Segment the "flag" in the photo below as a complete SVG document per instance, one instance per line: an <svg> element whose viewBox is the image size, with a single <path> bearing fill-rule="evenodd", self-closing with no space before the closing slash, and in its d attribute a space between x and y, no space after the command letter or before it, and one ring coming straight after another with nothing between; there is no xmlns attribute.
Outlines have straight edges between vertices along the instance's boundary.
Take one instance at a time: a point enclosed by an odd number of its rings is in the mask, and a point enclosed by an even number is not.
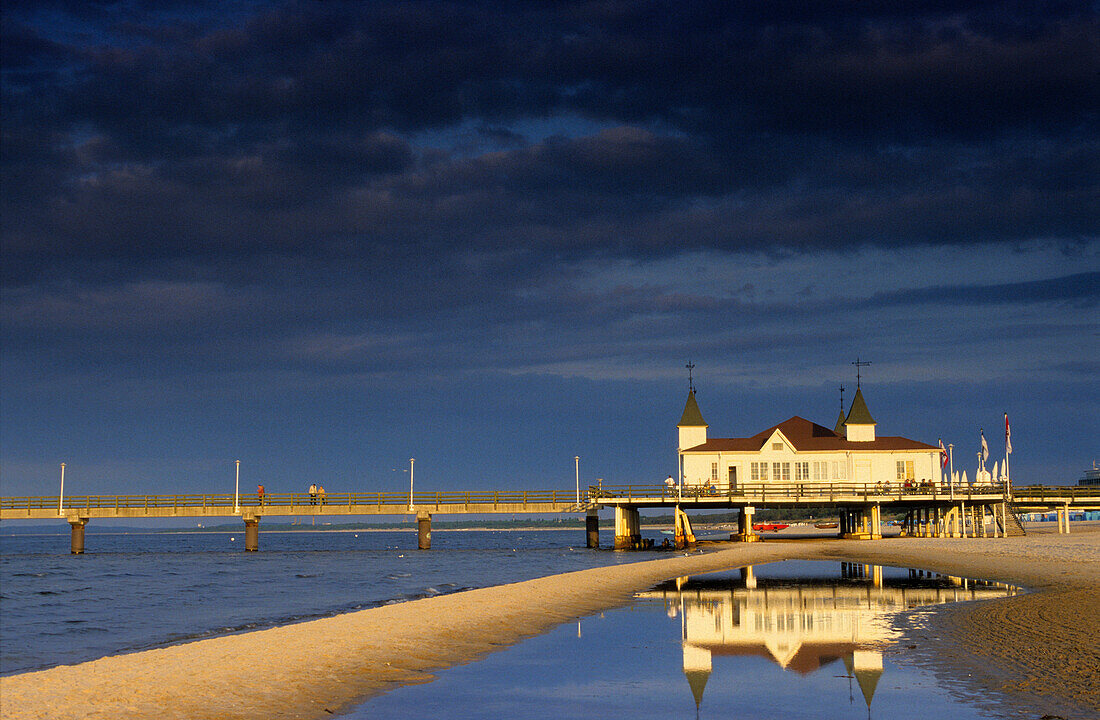
<svg viewBox="0 0 1100 720"><path fill-rule="evenodd" d="M947 467L949 456L947 451L944 446L941 438L939 441L939 446L941 454L941 470Z"/></svg>
<svg viewBox="0 0 1100 720"><path fill-rule="evenodd" d="M987 442L984 436L984 430L980 430L981 438L981 448L982 460L987 461L989 456L989 452Z"/></svg>
<svg viewBox="0 0 1100 720"><path fill-rule="evenodd" d="M1011 436L1010 431L1010 427L1008 417L1006 412L1005 415L1005 443L1006 455L1012 454Z"/></svg>

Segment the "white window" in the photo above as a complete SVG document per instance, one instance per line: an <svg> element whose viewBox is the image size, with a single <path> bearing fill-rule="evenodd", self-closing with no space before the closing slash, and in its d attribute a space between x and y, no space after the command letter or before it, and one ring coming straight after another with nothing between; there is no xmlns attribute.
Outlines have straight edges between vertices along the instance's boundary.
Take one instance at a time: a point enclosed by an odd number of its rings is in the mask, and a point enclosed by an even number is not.
<svg viewBox="0 0 1100 720"><path fill-rule="evenodd" d="M778 482L790 482L791 477L790 472L790 463L788 462L780 463L776 461L773 465L773 478Z"/></svg>
<svg viewBox="0 0 1100 720"><path fill-rule="evenodd" d="M711 477L712 481L717 482L718 478L718 463L714 461L711 465Z"/></svg>
<svg viewBox="0 0 1100 720"><path fill-rule="evenodd" d="M847 473L846 474L847 465L846 461L835 461L832 463L833 471L833 475L834 479L842 480L846 479Z"/></svg>
<svg viewBox="0 0 1100 720"><path fill-rule="evenodd" d="M815 461L812 463L813 471L813 480L817 480L824 481L829 479L828 471L829 469L827 461Z"/></svg>
<svg viewBox="0 0 1100 720"><path fill-rule="evenodd" d="M751 481L755 483L768 481L768 463L764 462L752 462L750 467Z"/></svg>
<svg viewBox="0 0 1100 720"><path fill-rule="evenodd" d="M784 444L781 442L776 442L772 444L772 449L776 451L780 451L784 449Z"/></svg>
<svg viewBox="0 0 1100 720"><path fill-rule="evenodd" d="M910 460L908 461L896 461L897 475L897 479L899 482L912 481L914 480L914 462Z"/></svg>
<svg viewBox="0 0 1100 720"><path fill-rule="evenodd" d="M795 476L795 481L798 482L809 480L809 462L794 462Z"/></svg>

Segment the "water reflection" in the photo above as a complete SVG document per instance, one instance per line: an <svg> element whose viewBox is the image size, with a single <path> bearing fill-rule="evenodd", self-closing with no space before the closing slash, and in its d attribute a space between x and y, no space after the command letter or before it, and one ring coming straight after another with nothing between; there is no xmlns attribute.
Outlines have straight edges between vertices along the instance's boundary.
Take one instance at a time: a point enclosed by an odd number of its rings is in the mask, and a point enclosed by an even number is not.
<svg viewBox="0 0 1100 720"><path fill-rule="evenodd" d="M838 576L809 578L759 577L752 566L736 571L672 580L638 597L663 601L668 617L680 621L683 669L698 709L717 656L763 656L788 671L808 675L839 660L843 662L849 682L855 680L869 711L884 668L882 650L900 636L891 621L897 613L917 607L1014 595L1019 589L1006 584L933 574L929 572L841 562Z"/></svg>

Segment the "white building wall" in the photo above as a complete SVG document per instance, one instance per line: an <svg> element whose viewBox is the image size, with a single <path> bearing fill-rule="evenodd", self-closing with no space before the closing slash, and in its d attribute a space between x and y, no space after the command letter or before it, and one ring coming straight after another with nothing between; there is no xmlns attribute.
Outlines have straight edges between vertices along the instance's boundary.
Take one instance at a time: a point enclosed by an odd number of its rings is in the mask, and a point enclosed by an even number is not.
<svg viewBox="0 0 1100 720"><path fill-rule="evenodd" d="M702 487L709 479L719 491L728 491L729 466L736 467L738 485L753 484L752 463L767 463L767 483L800 482L835 482L852 483L865 481L856 474L868 463L870 472L865 482L895 485L899 481L897 462L912 462L912 479L915 484L925 481L941 484L938 462L938 453L926 450L896 451L832 451L796 452L786 445L781 449L774 449L770 440L759 453L684 453L683 458L684 487ZM775 463L789 467L789 479L775 478ZM808 474L804 480L800 478L794 463L807 463ZM825 463L823 478L821 472L815 473L814 463Z"/></svg>

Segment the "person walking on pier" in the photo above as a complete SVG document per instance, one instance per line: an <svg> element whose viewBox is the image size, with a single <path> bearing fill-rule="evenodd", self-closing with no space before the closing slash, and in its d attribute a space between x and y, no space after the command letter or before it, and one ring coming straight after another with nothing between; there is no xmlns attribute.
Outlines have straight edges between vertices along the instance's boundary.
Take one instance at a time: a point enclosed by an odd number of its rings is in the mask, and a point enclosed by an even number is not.
<svg viewBox="0 0 1100 720"><path fill-rule="evenodd" d="M326 492L323 486L318 485L317 489L317 493L319 497L321 506L325 504Z"/></svg>
<svg viewBox="0 0 1100 720"><path fill-rule="evenodd" d="M264 504L265 489L262 484L258 484L257 489L258 499L261 506Z"/></svg>
<svg viewBox="0 0 1100 720"><path fill-rule="evenodd" d="M318 489L316 483L311 483L308 489L309 496L311 505L315 505L317 500L317 493Z"/></svg>

